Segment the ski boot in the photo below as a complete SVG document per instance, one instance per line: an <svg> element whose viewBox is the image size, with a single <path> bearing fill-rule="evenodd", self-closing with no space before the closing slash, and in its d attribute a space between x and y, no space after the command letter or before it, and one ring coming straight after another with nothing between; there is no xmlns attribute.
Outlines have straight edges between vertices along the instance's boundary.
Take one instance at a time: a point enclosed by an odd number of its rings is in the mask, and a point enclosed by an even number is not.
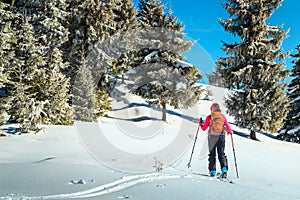
<svg viewBox="0 0 300 200"><path fill-rule="evenodd" d="M210 172L210 176L212 176L212 177L216 175L216 170L211 170Z"/></svg>
<svg viewBox="0 0 300 200"><path fill-rule="evenodd" d="M225 167L222 168L221 178L227 178L227 168Z"/></svg>

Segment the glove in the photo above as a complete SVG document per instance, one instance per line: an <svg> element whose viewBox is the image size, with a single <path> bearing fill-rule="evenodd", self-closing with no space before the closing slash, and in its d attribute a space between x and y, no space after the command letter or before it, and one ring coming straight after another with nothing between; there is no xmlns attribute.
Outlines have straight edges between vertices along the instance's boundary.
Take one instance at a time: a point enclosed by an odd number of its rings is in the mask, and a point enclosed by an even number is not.
<svg viewBox="0 0 300 200"><path fill-rule="evenodd" d="M201 117L200 120L199 120L202 125L203 123L203 121Z"/></svg>
<svg viewBox="0 0 300 200"><path fill-rule="evenodd" d="M233 133L226 130L227 135L231 135Z"/></svg>

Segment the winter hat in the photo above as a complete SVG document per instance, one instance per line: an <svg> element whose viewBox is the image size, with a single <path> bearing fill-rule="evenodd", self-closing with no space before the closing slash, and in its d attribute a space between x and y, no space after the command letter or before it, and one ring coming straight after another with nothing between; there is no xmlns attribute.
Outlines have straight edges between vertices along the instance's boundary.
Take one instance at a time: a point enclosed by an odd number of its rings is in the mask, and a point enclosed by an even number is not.
<svg viewBox="0 0 300 200"><path fill-rule="evenodd" d="M212 112L213 111L221 109L219 108L219 104L215 103L213 103L210 108Z"/></svg>

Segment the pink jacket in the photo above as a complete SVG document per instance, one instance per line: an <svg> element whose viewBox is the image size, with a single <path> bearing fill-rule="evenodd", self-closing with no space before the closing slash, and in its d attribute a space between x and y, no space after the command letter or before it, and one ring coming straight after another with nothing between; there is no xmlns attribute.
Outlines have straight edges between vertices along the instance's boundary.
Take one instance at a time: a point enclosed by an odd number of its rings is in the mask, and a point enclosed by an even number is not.
<svg viewBox="0 0 300 200"><path fill-rule="evenodd" d="M199 121L199 125L200 125L202 130L204 131L208 128L210 124L210 120L211 116L210 115L206 117L204 124L203 125L201 121ZM224 124L229 134L232 134L232 130L228 123L228 122L224 114L222 114L222 115L224 119Z"/></svg>

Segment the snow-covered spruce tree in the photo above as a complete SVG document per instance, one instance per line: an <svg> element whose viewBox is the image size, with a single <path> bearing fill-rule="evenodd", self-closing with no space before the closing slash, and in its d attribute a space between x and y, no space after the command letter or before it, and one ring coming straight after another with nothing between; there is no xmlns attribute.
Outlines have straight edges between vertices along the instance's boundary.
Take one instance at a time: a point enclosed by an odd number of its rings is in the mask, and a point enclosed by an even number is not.
<svg viewBox="0 0 300 200"><path fill-rule="evenodd" d="M99 87L98 86L94 99L94 104L95 110L94 110L96 117L105 116L107 116L109 111L112 109L112 102L111 98L108 93Z"/></svg>
<svg viewBox="0 0 300 200"><path fill-rule="evenodd" d="M69 82L60 72L59 69L63 68L64 64L58 55L60 53L57 47L59 44L59 38L52 43L51 37L44 36L41 28L35 29L32 24L39 25L32 22L36 19L34 18L44 14L41 12L33 15L34 10L26 10L23 6L19 7L11 6L8 8L15 12L15 16L5 23L10 34L15 33L10 42L11 47L5 51L10 53L5 56L8 61L5 68L7 79L6 88L9 94L8 101L8 112L11 121L19 122L21 124L20 129L22 132L35 131L39 131L38 124L70 124L72 120L71 107L67 104L68 98L68 92L64 86ZM23 1L19 1L12 5L20 5ZM45 21L46 17L40 17ZM48 34L52 31L44 31ZM32 15L27 16L29 11ZM42 21L36 20L42 24ZM52 49L51 54L49 49Z"/></svg>
<svg viewBox="0 0 300 200"><path fill-rule="evenodd" d="M84 57L84 53L83 52L81 56L82 62L81 60L82 65L79 69L77 73L77 75L72 88L72 93L73 95L72 100L72 104L74 111L76 120L85 121L91 122L96 120L94 101L95 101L96 88L96 84L94 79L93 78L92 74L91 69L90 67L86 65L86 62Z"/></svg>
<svg viewBox="0 0 300 200"><path fill-rule="evenodd" d="M116 30L117 32L125 34L126 31L134 31L132 30L138 31L137 17L137 11L133 4L132 0L121 0L116 2L116 6L113 9L113 10L115 17L114 19L116 23ZM131 69L130 63L133 59L134 54L133 52L137 49L132 49L132 50L127 48L125 52L121 52L119 53L119 57L112 62L113 69L113 73L117 76L122 76L122 81L124 84L125 80L124 74Z"/></svg>
<svg viewBox="0 0 300 200"><path fill-rule="evenodd" d="M102 1L96 0L78 0L76 1L71 1L67 9L71 14L69 15L67 25L70 32L68 42L64 46L64 57L70 64L69 69L67 74L72 80L72 84L75 79L77 71L81 66L83 61L82 58L82 52L85 53L84 57L87 57L92 49L93 49L95 44L108 38L115 30L114 14L111 7L111 3L106 3Z"/></svg>
<svg viewBox="0 0 300 200"><path fill-rule="evenodd" d="M8 83L7 74L7 69L10 64L11 64L10 59L11 55L12 56L11 52L12 46L11 47L12 41L16 36L16 31L11 29L10 25L13 18L14 18L14 14L9 10L10 5L0 2L0 56L1 60L0 65L0 89L4 93L0 95L0 125L2 125L5 121L4 114L8 108L7 100L8 98L5 91L6 91L5 87L6 87Z"/></svg>
<svg viewBox="0 0 300 200"><path fill-rule="evenodd" d="M166 18L165 11L164 12L165 6L158 0L139 0L138 9L138 22L139 22L141 26L145 27L149 26L158 27L165 27L167 22Z"/></svg>
<svg viewBox="0 0 300 200"><path fill-rule="evenodd" d="M58 51L54 48L60 48L68 39L68 30L66 26L66 18L70 15L66 10L68 4L67 4L65 0L14 0L14 5L19 12L24 15L29 23L32 24L33 28L34 35L39 38L38 42L42 45L48 47L44 50L44 54L50 54L48 62L51 62L51 57L52 51ZM65 68L67 66L60 66Z"/></svg>
<svg viewBox="0 0 300 200"><path fill-rule="evenodd" d="M131 92L142 97L151 105L157 106L160 105L162 106L162 120L166 122L166 108L167 104L171 105L178 109L179 108L186 109L189 107L194 105L200 98L202 90L200 87L193 85L197 82L201 80L201 76L197 68L191 65L187 65L173 68L164 64L161 64L157 62L153 62L155 63L150 63L139 66L133 69L129 75L129 80L133 82L128 84Z"/></svg>
<svg viewBox="0 0 300 200"><path fill-rule="evenodd" d="M292 61L294 65L293 67L291 76L294 77L288 86L288 96L290 100L290 111L287 116L285 120L285 123L283 127L280 131L278 137L281 139L288 141L300 143L300 46L299 44L297 48L296 48L298 52L296 54L292 54L292 56L296 59Z"/></svg>
<svg viewBox="0 0 300 200"><path fill-rule="evenodd" d="M7 77L9 85L7 87L9 98L9 110L7 111L10 116L10 120L20 123L20 131L24 132L35 131L37 132L41 129L37 126L44 123L47 118L47 113L44 112L45 106L49 103L48 100L40 100L38 99L44 84L45 84L47 75L45 69L39 67L45 65L46 61L42 53L42 46L37 41L37 39L32 32L33 28L24 17L19 15L18 18L13 19L21 23L14 23L15 28L19 30L14 45L14 50L11 54L11 64L7 70L8 75Z"/></svg>
<svg viewBox="0 0 300 200"><path fill-rule="evenodd" d="M70 99L69 94L70 83L69 78L65 78L67 77L60 71L64 67L64 63L62 60L62 56L61 51L57 48L52 49L51 62L48 62L48 67L52 70L47 70L47 76L44 83L41 87L41 90L37 98L37 99L43 101L45 98L48 103L44 108L44 112L47 113L47 118L45 124L64 125L72 125L74 116L72 108L69 104Z"/></svg>
<svg viewBox="0 0 300 200"><path fill-rule="evenodd" d="M101 91L108 94L109 92L111 82L107 81L108 80L102 77L106 77L112 67L112 63L106 65L97 62L98 58L92 56L92 52L98 48L97 44L102 41L104 41L110 37L116 30L113 9L114 1L84 0L80 0L76 1L71 1L67 9L71 14L68 18L68 28L70 32L68 42L65 43L64 48L64 58L71 64L66 73L71 79L71 88L77 80L77 74L82 66L85 65L90 69L95 81L98 80L99 82L93 90L94 92ZM97 108L98 111L107 108L107 106L102 106L98 103L103 101L105 105L110 102L108 95L103 94L103 95L95 105L101 106ZM100 96L93 93L96 97ZM83 51L85 55L81 55ZM86 105L90 105L88 101ZM88 118L92 120L92 117Z"/></svg>
<svg viewBox="0 0 300 200"><path fill-rule="evenodd" d="M76 112L78 105L78 101L80 104L80 113L76 113L77 116L81 116L85 114L83 112L85 108L87 115L91 115L94 117L84 120L87 121L97 121L98 117L103 116L107 116L108 112L112 109L112 101L110 96L109 91L112 91L115 85L116 81L115 77L111 76L109 73L109 71L113 58L107 55L102 49L104 48L105 44L110 43L109 41L99 44L100 48L94 48L86 58L82 54L83 64L79 70L76 78L74 83L73 96L73 106ZM98 66L107 66L100 69ZM76 92L80 88L81 92ZM83 102L85 98L87 102ZM84 79L87 79L85 84ZM82 120L80 117L76 118ZM86 95L89 97L84 97ZM93 95L90 94L93 92ZM82 86L86 84L86 86Z"/></svg>
<svg viewBox="0 0 300 200"><path fill-rule="evenodd" d="M56 124L68 125L72 124L72 117L73 119L72 108L68 102L70 101L69 90L69 79L61 72L66 69L68 65L62 58L62 45L68 40L68 30L65 26L65 18L69 15L66 11L66 2L62 0L47 0L43 1L29 0L27 1L19 0L15 2L16 8L33 27L33 34L36 39L36 43L41 46L41 54L44 59L44 63L38 66L41 69L45 71L45 75L43 82L41 82L40 88L36 96L36 100L41 101L48 101L43 110L47 114L44 118L44 123L49 124Z"/></svg>
<svg viewBox="0 0 300 200"><path fill-rule="evenodd" d="M180 54L189 50L194 43L191 41L184 41L183 25L178 20L172 16L170 11L165 15L163 4L156 0L141 0L139 3L138 20L144 45L136 51L133 67L134 69L128 75L130 79L135 81L128 85L131 92L145 98L150 105L162 106L162 120L166 122L166 106L168 104L177 108L186 108L192 106L199 100L202 89L194 84L202 78L196 66L183 62L184 57Z"/></svg>
<svg viewBox="0 0 300 200"><path fill-rule="evenodd" d="M233 116L238 126L251 130L250 137L256 140L256 132L260 131L277 132L281 127L288 112L288 99L286 93L286 85L281 83L289 74L284 68L283 60L288 54L281 51L281 44L287 33L281 26L271 26L266 24L266 20L271 17L272 13L281 5L282 0L272 0L274 1L264 0L247 1L241 0L228 0L223 6L227 11L231 18L226 20L221 18L219 21L225 30L241 38L240 42L232 44L224 43L223 51L229 56L218 59L219 70L224 80L225 87L233 90L231 94L226 100L226 104L229 114Z"/></svg>

